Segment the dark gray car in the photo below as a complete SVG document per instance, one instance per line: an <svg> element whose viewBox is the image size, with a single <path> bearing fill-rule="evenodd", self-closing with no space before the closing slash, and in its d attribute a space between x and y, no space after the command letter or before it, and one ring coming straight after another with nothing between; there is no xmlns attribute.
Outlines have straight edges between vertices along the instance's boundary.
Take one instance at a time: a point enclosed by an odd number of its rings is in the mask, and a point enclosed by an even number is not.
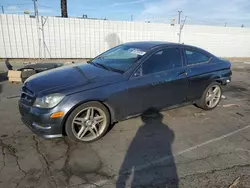
<svg viewBox="0 0 250 188"><path fill-rule="evenodd" d="M74 140L88 142L96 140L103 136L108 129L109 125L118 121L141 114L151 108L160 110L195 103L200 107L206 110L214 109L219 102L222 94L221 86L230 82L231 76L231 66L230 62L218 58L210 53L198 48L190 46L178 44L162 42L136 42L123 44L109 50L98 56L88 63L76 64L47 71L33 76L27 80L21 90L21 97L19 103L19 107L23 122L33 131L37 134L46 138L60 137L63 135L67 135Z"/></svg>

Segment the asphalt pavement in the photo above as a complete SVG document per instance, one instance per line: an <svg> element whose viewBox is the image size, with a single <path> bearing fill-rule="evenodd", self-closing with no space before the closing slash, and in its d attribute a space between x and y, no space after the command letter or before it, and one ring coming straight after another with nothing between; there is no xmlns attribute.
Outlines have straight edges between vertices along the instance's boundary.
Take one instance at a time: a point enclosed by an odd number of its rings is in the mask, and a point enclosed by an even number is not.
<svg viewBox="0 0 250 188"><path fill-rule="evenodd" d="M245 188L250 187L250 81L250 64L234 63L232 83L222 89L225 97L216 109L209 111L204 111L192 105L128 120L115 124L112 128L102 139L90 144L77 143L70 141L67 137L49 140L41 138L33 134L21 121L17 106L20 84L10 84L4 79L0 79L0 188L63 188L67 187L78 188L125 188L134 187L143 188L181 187L185 188L196 187L216 187Z"/></svg>

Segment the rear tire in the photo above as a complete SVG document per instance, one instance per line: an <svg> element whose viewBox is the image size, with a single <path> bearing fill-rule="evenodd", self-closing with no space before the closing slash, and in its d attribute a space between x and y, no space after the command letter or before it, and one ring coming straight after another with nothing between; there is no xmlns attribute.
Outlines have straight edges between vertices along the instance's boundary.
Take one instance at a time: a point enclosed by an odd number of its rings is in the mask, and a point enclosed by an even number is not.
<svg viewBox="0 0 250 188"><path fill-rule="evenodd" d="M213 82L207 87L203 93L203 94L200 100L196 102L196 105L201 108L205 110L211 110L215 108L219 103L221 99L222 94L222 90L220 84L216 82Z"/></svg>
<svg viewBox="0 0 250 188"><path fill-rule="evenodd" d="M110 124L110 115L108 110L105 106L98 102L88 102L79 106L75 109L72 111L67 120L65 126L65 130L69 138L75 141L90 142L96 141L97 140L101 138L107 131Z"/></svg>

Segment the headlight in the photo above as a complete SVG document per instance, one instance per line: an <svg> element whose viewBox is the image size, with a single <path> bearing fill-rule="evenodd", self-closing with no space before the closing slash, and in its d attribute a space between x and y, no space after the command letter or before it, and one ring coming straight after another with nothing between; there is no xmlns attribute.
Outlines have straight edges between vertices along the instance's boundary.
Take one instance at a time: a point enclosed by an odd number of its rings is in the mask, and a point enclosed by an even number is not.
<svg viewBox="0 0 250 188"><path fill-rule="evenodd" d="M35 101L34 106L41 108L52 108L58 104L60 102L61 102L64 97L64 95L57 93L53 94L52 94L39 98L38 97Z"/></svg>

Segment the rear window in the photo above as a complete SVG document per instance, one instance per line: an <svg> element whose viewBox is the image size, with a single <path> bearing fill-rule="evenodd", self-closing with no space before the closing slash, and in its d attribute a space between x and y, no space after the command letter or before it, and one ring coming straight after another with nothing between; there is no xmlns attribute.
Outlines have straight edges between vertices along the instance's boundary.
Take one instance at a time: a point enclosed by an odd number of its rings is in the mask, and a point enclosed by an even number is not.
<svg viewBox="0 0 250 188"><path fill-rule="evenodd" d="M187 64L190 65L202 63L207 62L209 59L210 58L206 55L202 53L192 50L185 50L185 52L187 59Z"/></svg>

